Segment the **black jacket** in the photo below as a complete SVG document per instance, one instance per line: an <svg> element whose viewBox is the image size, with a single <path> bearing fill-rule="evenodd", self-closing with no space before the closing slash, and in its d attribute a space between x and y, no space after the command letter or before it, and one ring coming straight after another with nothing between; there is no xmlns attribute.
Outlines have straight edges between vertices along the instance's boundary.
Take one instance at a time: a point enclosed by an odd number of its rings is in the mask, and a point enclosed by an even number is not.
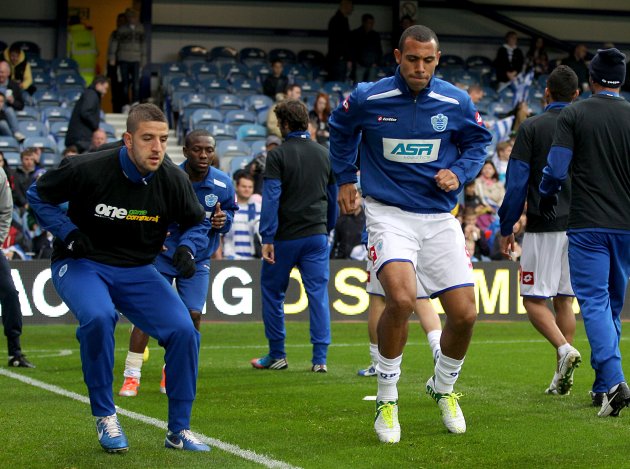
<svg viewBox="0 0 630 469"><path fill-rule="evenodd" d="M90 144L93 132L98 128L100 123L101 97L93 85L86 89L74 107L68 127L68 131L66 135L65 142L66 147L72 145L76 145L81 152L87 150Z"/></svg>

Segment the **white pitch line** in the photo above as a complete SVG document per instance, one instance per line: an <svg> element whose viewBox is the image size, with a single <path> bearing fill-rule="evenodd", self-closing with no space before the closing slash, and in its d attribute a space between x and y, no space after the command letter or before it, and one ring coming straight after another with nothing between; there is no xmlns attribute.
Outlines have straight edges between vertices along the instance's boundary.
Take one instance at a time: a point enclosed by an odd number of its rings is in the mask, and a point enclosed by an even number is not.
<svg viewBox="0 0 630 469"><path fill-rule="evenodd" d="M250 450L243 449L238 446L195 432L196 436L205 443L241 458L247 460L257 463L269 468L292 469L299 469L299 467L291 465L282 461L273 459ZM0 368L0 375L20 381L24 383L89 405L89 398L71 391L16 373ZM127 417L167 431L167 422L135 412L126 410L117 406L117 413Z"/></svg>

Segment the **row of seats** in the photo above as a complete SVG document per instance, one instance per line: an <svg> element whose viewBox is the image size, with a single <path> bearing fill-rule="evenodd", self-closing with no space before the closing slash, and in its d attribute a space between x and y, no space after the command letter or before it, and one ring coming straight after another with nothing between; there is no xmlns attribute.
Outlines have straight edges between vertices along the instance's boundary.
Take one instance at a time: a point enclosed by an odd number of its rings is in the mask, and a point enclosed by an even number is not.
<svg viewBox="0 0 630 469"><path fill-rule="evenodd" d="M255 47L246 47L239 51L233 47L227 46L217 46L209 50L203 46L197 45L184 46L178 53L178 57L181 62L192 63L201 62L224 63L241 63L249 66L259 64L267 63L280 60L286 64L299 64L310 68L314 67L323 68L325 64L325 58L323 54L316 50L302 50L296 53L290 49L284 48L278 48L270 50L268 54L262 49Z"/></svg>

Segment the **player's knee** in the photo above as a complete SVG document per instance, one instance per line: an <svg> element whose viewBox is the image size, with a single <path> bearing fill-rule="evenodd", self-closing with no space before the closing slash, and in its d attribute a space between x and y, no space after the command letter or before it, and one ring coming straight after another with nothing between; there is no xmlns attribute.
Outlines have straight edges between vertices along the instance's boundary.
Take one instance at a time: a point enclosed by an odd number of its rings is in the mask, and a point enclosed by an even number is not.
<svg viewBox="0 0 630 469"><path fill-rule="evenodd" d="M201 316L202 316L201 312L199 311L189 310L191 311L189 311L192 322L196 330L199 331L200 329Z"/></svg>
<svg viewBox="0 0 630 469"><path fill-rule="evenodd" d="M393 314L402 316L411 314L415 306L415 298L411 295L404 291L400 291L398 292L394 292L386 298L386 306L389 311Z"/></svg>

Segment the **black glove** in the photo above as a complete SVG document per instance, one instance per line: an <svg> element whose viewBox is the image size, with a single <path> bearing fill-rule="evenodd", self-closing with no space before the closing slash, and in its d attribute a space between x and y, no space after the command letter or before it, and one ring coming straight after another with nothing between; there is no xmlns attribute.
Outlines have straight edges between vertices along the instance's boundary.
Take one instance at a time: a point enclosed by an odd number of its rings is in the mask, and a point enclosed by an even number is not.
<svg viewBox="0 0 630 469"><path fill-rule="evenodd" d="M553 221L556 217L556 206L558 203L558 198L557 194L547 197L541 196L539 204L539 209L540 215L548 221Z"/></svg>
<svg viewBox="0 0 630 469"><path fill-rule="evenodd" d="M90 252L94 249L92 244L90 240L87 235L86 235L78 229L75 229L68 234L64 241L68 252L71 258L78 259L86 256Z"/></svg>
<svg viewBox="0 0 630 469"><path fill-rule="evenodd" d="M196 271L196 267L194 257L190 249L184 246L179 246L176 250L173 256L172 262L174 266L177 270L180 276L186 279L190 278L194 275Z"/></svg>

